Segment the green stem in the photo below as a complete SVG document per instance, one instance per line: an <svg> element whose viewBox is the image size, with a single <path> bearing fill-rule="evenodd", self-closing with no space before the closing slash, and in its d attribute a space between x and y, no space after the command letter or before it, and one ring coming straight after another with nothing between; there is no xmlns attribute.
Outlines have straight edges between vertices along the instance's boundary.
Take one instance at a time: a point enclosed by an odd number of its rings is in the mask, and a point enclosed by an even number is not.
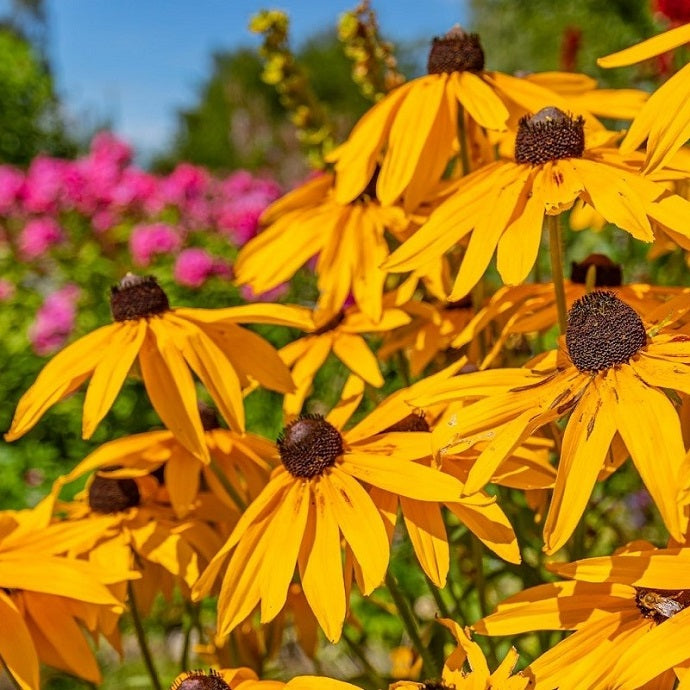
<svg viewBox="0 0 690 690"><path fill-rule="evenodd" d="M9 669L9 668L2 657L0 657L0 663L12 685L19 690L21 690L21 687L19 683L12 674Z"/></svg>
<svg viewBox="0 0 690 690"><path fill-rule="evenodd" d="M558 316L559 329L561 334L565 333L567 326L567 309L565 295L564 277L562 251L562 239L559 215L546 215L546 223L549 233L549 240L552 280L553 280Z"/></svg>
<svg viewBox="0 0 690 690"><path fill-rule="evenodd" d="M131 616L134 624L136 635L144 663L151 680L152 686L155 690L162 690L162 688L148 645L141 618L136 603L135 592L130 580L127 585Z"/></svg>
<svg viewBox="0 0 690 690"><path fill-rule="evenodd" d="M212 458L210 465L210 467L222 485L224 489L235 503L238 508L243 512L247 509L247 505L243 498L239 495L222 470Z"/></svg>
<svg viewBox="0 0 690 690"><path fill-rule="evenodd" d="M443 598L439 589L433 581L424 573L427 584L442 617L447 618L451 618L450 610Z"/></svg>
<svg viewBox="0 0 690 690"><path fill-rule="evenodd" d="M376 687L383 688L387 686L387 683L371 664L362 650L359 644L355 643L348 635L346 630L344 628L342 635L343 639L349 648L353 655L357 657L362 665L366 674Z"/></svg>
<svg viewBox="0 0 690 690"><path fill-rule="evenodd" d="M392 573L388 572L385 579L386 585L393 599L401 619L413 645L422 659L425 672L429 677L438 677L440 674L440 668L433 658L427 646L422 643L412 609L408 601L404 596L395 578Z"/></svg>
<svg viewBox="0 0 690 690"><path fill-rule="evenodd" d="M200 628L199 621L199 609L200 605L186 601L185 606L188 619L185 632L183 648L181 653L180 662L180 670L185 672L189 667L189 655L191 644L191 636L194 630Z"/></svg>
<svg viewBox="0 0 690 690"><path fill-rule="evenodd" d="M489 610L486 593L486 580L483 565L483 546L480 540L473 534L471 536L472 552L476 577L476 587L478 598L479 607L482 618L488 615ZM494 667L498 665L495 644L493 639L490 635L487 639L487 643L489 647L489 658L490 666Z"/></svg>

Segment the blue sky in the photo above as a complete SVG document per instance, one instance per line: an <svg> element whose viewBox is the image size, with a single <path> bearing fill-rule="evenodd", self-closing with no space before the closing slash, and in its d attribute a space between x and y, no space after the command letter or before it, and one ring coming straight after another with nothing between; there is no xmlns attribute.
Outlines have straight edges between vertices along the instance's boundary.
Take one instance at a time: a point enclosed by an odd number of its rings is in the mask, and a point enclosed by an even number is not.
<svg viewBox="0 0 690 690"><path fill-rule="evenodd" d="M272 3L261 0L46 0L48 12L48 51L60 94L77 121L87 124L106 118L112 122L116 131L134 144L143 159L164 146L174 132L176 109L194 104L198 87L209 73L211 52L243 45L257 46L260 40L248 31L247 24L251 14L265 7L275 7L288 11L292 22L292 35L296 44L312 33L335 24L340 13L355 6L357 0L333 0L327 3L308 0L282 0ZM410 41L444 33L455 23L466 21L466 0L373 0L383 32L388 37ZM0 0L0 10L7 8L8 0Z"/></svg>

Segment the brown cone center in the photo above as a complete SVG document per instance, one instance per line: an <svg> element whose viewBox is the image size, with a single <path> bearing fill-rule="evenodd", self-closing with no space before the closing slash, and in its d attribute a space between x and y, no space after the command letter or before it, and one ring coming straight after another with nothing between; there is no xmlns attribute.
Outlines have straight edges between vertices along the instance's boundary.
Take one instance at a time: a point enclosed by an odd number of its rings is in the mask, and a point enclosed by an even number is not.
<svg viewBox="0 0 690 690"><path fill-rule="evenodd" d="M322 474L328 468L334 465L338 457L344 453L343 440L340 432L320 415L307 415L299 418L290 423L283 431L278 439L277 444L282 462L285 467L294 477L303 478L311 478Z"/></svg>
<svg viewBox="0 0 690 690"><path fill-rule="evenodd" d="M485 62L484 52L477 34L467 34L459 27L454 27L444 37L434 37L428 58L427 68L428 74L448 73L466 71L478 72L483 70Z"/></svg>
<svg viewBox="0 0 690 690"><path fill-rule="evenodd" d="M184 677L178 678L172 685L170 690L231 690L230 687L217 671L211 670L208 674L200 670L187 672Z"/></svg>
<svg viewBox="0 0 690 690"><path fill-rule="evenodd" d="M96 475L89 488L88 495L88 502L91 510L99 513L110 514L126 510L140 504L140 493L135 480L130 478L112 478Z"/></svg>
<svg viewBox="0 0 690 690"><path fill-rule="evenodd" d="M574 157L581 157L584 151L585 142L584 135L584 119L580 116L575 118L554 107L548 107L531 116L525 116L520 119L515 144L515 159L517 163L527 163L533 165L540 165L549 161Z"/></svg>
<svg viewBox="0 0 690 690"><path fill-rule="evenodd" d="M153 276L138 276L128 273L117 286L111 288L110 304L113 320L120 321L138 319L162 313L170 309L168 298Z"/></svg>
<svg viewBox="0 0 690 690"><path fill-rule="evenodd" d="M586 284L588 275L590 270L594 270L594 287L619 287L622 283L622 269L620 265L615 263L605 255L601 254L591 254L580 263L572 262L571 267L571 282L579 284Z"/></svg>
<svg viewBox="0 0 690 690"><path fill-rule="evenodd" d="M646 343L646 334L644 326L638 314L629 306L609 291L595 291L575 301L568 314L568 323L566 333L566 345L573 364L582 372L597 372L628 362Z"/></svg>

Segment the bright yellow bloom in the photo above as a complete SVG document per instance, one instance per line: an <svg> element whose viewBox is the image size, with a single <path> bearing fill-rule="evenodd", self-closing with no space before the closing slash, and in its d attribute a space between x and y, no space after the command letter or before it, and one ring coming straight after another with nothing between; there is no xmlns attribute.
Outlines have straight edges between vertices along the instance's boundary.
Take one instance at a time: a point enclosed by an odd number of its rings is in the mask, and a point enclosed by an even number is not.
<svg viewBox="0 0 690 690"><path fill-rule="evenodd" d="M649 173L665 165L690 137L690 64L687 64L653 93L633 122L621 146L621 152L626 153L634 151L647 139L647 153L644 170ZM661 54L690 42L690 24L686 24L651 38L636 45L598 60L599 67L611 68L633 64Z"/></svg>
<svg viewBox="0 0 690 690"><path fill-rule="evenodd" d="M117 645L117 621L124 605L107 587L139 576L127 566L118 562L99 564L64 556L70 549L108 528L100 520L89 525L80 526L62 522L50 524L53 500L49 497L33 510L0 512L0 657L22 690L39 690L39 661L95 683L101 682L101 675L91 648L85 637L85 629L95 636L102 632Z"/></svg>
<svg viewBox="0 0 690 690"><path fill-rule="evenodd" d="M403 680L391 684L389 690L424 690L428 688L445 688L457 690L526 690L530 679L522 674L511 675L518 658L518 653L512 646L498 667L492 674L481 648L471 638L467 630L451 620L439 618L438 622L450 630L458 645L445 661L440 682L428 681L424 683ZM464 670L467 665L468 671Z"/></svg>
<svg viewBox="0 0 690 690"><path fill-rule="evenodd" d="M212 462L204 462L188 451L170 431L164 430L143 433L121 438L104 444L91 453L68 474L60 478L61 483L68 483L89 472L102 469L102 475L113 478L143 476L161 471L164 486L177 517L184 517L194 508L202 479L217 498L233 513L242 509L256 497L264 487L274 463L269 462L275 454L275 447L267 440L251 434L242 434L219 427L217 418L211 408L202 408L201 415L205 440Z"/></svg>
<svg viewBox="0 0 690 690"><path fill-rule="evenodd" d="M219 309L170 308L167 297L153 277L142 278L128 274L112 292L111 308L115 322L94 331L63 349L43 369L34 383L19 401L11 427L4 437L9 441L17 439L32 428L48 408L77 390L90 377L84 403L82 434L89 439L112 405L130 369L137 359L145 388L153 406L163 422L189 451L206 462L210 459L197 406L197 395L190 368L204 384L225 419L237 431L244 430L243 388L253 380L270 389L285 392L293 389L289 373L272 346L259 336L237 325L244 322L280 324L301 328L311 328L309 310L283 305L257 304Z"/></svg>
<svg viewBox="0 0 690 690"><path fill-rule="evenodd" d="M456 27L443 37L434 39L429 57L427 75L410 81L395 89L370 109L355 126L347 141L328 155L327 160L335 163L336 181L336 198L344 204L359 196L369 183L378 164L380 169L375 192L383 204L394 204L402 195L406 209L414 210L444 174L451 159L458 155L461 145L458 139L458 121L462 122L468 138L467 160L472 170L493 160L493 152L484 130L505 131L507 121L551 105L565 110L573 110L569 96L564 96L535 82L484 69L484 54L477 35L469 35ZM582 113L588 120L590 113Z"/></svg>
<svg viewBox="0 0 690 690"><path fill-rule="evenodd" d="M350 372L377 389L385 383L377 360L363 336L369 333L385 333L409 323L411 318L402 309L388 306L385 301L378 321L374 321L356 305L345 308L334 317L319 325L316 330L285 346L279 352L280 357L290 369L295 386L295 391L284 396L283 411L288 420L300 413L306 398L312 390L313 381L316 374L332 352L347 367Z"/></svg>
<svg viewBox="0 0 690 690"><path fill-rule="evenodd" d="M234 266L236 280L241 284L248 283L258 295L290 279L307 260L318 254L315 270L318 277L319 300L316 306L318 320L328 319L341 310L350 292L361 311L373 321L379 321L382 313L382 295L386 274L380 267L389 254L386 231L394 237L405 229L409 222L401 207L384 206L376 199L373 190L364 190L354 199L343 204L334 197L332 174L324 174L309 181L272 204L262 215L261 222L267 227L243 247Z"/></svg>
<svg viewBox="0 0 690 690"><path fill-rule="evenodd" d="M565 430L554 492L544 529L545 551L551 554L565 544L582 514L601 470L612 465L609 449L618 432L671 533L678 540L687 531L688 515L682 506L688 499L683 473L685 452L678 413L664 391L668 389L690 393L690 340L685 336L655 326L647 331L636 312L609 292L593 292L577 301L570 310L564 348L540 355L530 367L481 371L449 379L413 403L421 406L456 400L469 401L443 429L439 428L438 444L445 447L446 452L488 441L469 474L464 492L474 492L483 486L513 449L540 428L570 414Z"/></svg>
<svg viewBox="0 0 690 690"><path fill-rule="evenodd" d="M230 561L223 575L218 607L218 631L221 636L232 630L261 602L261 621L271 621L283 609L296 564L306 599L329 640L339 640L347 605L346 589L341 558L341 533L350 550L361 589L366 596L382 582L388 565L389 545L383 520L363 484L379 487L403 496L430 501L451 501L460 496L463 487L454 478L414 462L430 452L428 434L388 433L350 440L349 432L338 431L361 401L362 387L360 379L351 378L340 403L327 417L313 416L299 418L288 425L277 442L283 465L274 471L267 487L245 512L227 541L194 587L194 598L201 598L211 590L231 552Z"/></svg>
<svg viewBox="0 0 690 690"><path fill-rule="evenodd" d="M495 162L458 181L454 191L431 215L427 223L389 257L383 268L397 272L412 270L437 258L458 243L468 242L449 300L463 298L481 278L496 251L498 272L505 283L518 284L524 281L535 263L542 237L542 225L545 215L556 215L570 208L578 197L590 204L607 219L640 240L650 242L654 238L650 221L656 221L682 236L689 236L687 218L690 213L690 202L669 193L665 186L644 177L614 150L605 147L607 132L586 131L582 118L573 119L557 108L548 107L531 117L522 118L515 142L515 160Z"/></svg>
<svg viewBox="0 0 690 690"><path fill-rule="evenodd" d="M673 667L684 673L690 661L690 643L687 633L690 616L690 548L655 549L645 542L634 542L613 556L586 559L563 565L551 564L550 569L572 580L533 587L502 602L493 613L471 627L480 634L513 635L534 630L575 630L573 634L536 659L523 673L531 679L535 690L578 690L585 687L589 690L632 690L643 687L672 688L674 681ZM644 685L658 678L658 685Z"/></svg>
<svg viewBox="0 0 690 690"><path fill-rule="evenodd" d="M357 687L345 682L317 676L299 676L294 678L286 683L275 680L260 680L252 669L245 667L240 668L212 670L207 673L200 671L194 671L184 672L177 677L171 686L171 690L236 690L359 690Z"/></svg>

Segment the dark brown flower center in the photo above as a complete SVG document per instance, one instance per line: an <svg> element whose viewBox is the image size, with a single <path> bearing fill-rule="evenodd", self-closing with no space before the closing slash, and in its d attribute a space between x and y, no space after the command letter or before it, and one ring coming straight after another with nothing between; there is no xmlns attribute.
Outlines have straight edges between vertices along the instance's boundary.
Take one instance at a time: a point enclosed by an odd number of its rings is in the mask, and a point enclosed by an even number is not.
<svg viewBox="0 0 690 690"><path fill-rule="evenodd" d="M453 685L447 685L442 681L426 680L423 684L423 690L454 690L455 686Z"/></svg>
<svg viewBox="0 0 690 690"><path fill-rule="evenodd" d="M112 478L96 475L89 488L88 495L88 502L91 510L99 513L110 514L126 510L140 504L140 492L134 479L128 478Z"/></svg>
<svg viewBox="0 0 690 690"><path fill-rule="evenodd" d="M278 439L277 444L282 462L285 467L294 477L305 478L311 478L320 475L329 467L333 466L339 456L343 454L343 439L338 430L320 415L308 415L299 418L290 423L283 431Z"/></svg>
<svg viewBox="0 0 690 690"><path fill-rule="evenodd" d="M478 35L465 33L460 27L456 25L444 36L433 39L428 59L427 70L429 74L448 73L463 71L469 71L478 72L483 70L485 62L484 53Z"/></svg>
<svg viewBox="0 0 690 690"><path fill-rule="evenodd" d="M528 163L532 165L540 165L549 161L574 157L581 157L584 150L584 119L580 116L575 118L554 107L548 107L531 116L527 115L520 119L515 144L515 159L517 163Z"/></svg>
<svg viewBox="0 0 690 690"><path fill-rule="evenodd" d="M566 345L573 364L582 372L594 372L604 370L616 365L628 362L646 343L646 332L641 319L635 311L609 291L595 291L575 301L568 314L568 323L566 333Z"/></svg>
<svg viewBox="0 0 690 690"><path fill-rule="evenodd" d="M447 302L445 306L446 309L454 310L469 309L473 307L473 301L471 295L467 295L459 300L451 301Z"/></svg>
<svg viewBox="0 0 690 690"><path fill-rule="evenodd" d="M128 273L117 286L112 286L110 301L112 316L115 321L122 321L143 318L164 312L170 308L167 296L153 276L138 276Z"/></svg>
<svg viewBox="0 0 690 690"><path fill-rule="evenodd" d="M312 333L312 335L321 335L330 331L338 327L342 323L345 318L344 310L341 310L321 326L315 329Z"/></svg>
<svg viewBox="0 0 690 690"><path fill-rule="evenodd" d="M666 620L690 605L690 590L667 590L647 588L636 588L635 602L644 617L652 619L655 623L660 623Z"/></svg>
<svg viewBox="0 0 690 690"><path fill-rule="evenodd" d="M572 262L571 267L571 282L579 284L586 284L588 275L591 269L594 271L594 287L619 287L622 283L622 269L620 265L615 263L603 254L591 254L580 263Z"/></svg>
<svg viewBox="0 0 690 690"><path fill-rule="evenodd" d="M207 673L200 670L186 672L185 676L175 680L170 690L231 690L230 687L217 671L211 670Z"/></svg>
<svg viewBox="0 0 690 690"><path fill-rule="evenodd" d="M198 404L198 408L203 429L207 431L220 428L220 421L217 412L215 408L199 400Z"/></svg>
<svg viewBox="0 0 690 690"><path fill-rule="evenodd" d="M383 432L426 432L430 431L429 425L425 418L424 410L411 413L396 423L386 428Z"/></svg>

